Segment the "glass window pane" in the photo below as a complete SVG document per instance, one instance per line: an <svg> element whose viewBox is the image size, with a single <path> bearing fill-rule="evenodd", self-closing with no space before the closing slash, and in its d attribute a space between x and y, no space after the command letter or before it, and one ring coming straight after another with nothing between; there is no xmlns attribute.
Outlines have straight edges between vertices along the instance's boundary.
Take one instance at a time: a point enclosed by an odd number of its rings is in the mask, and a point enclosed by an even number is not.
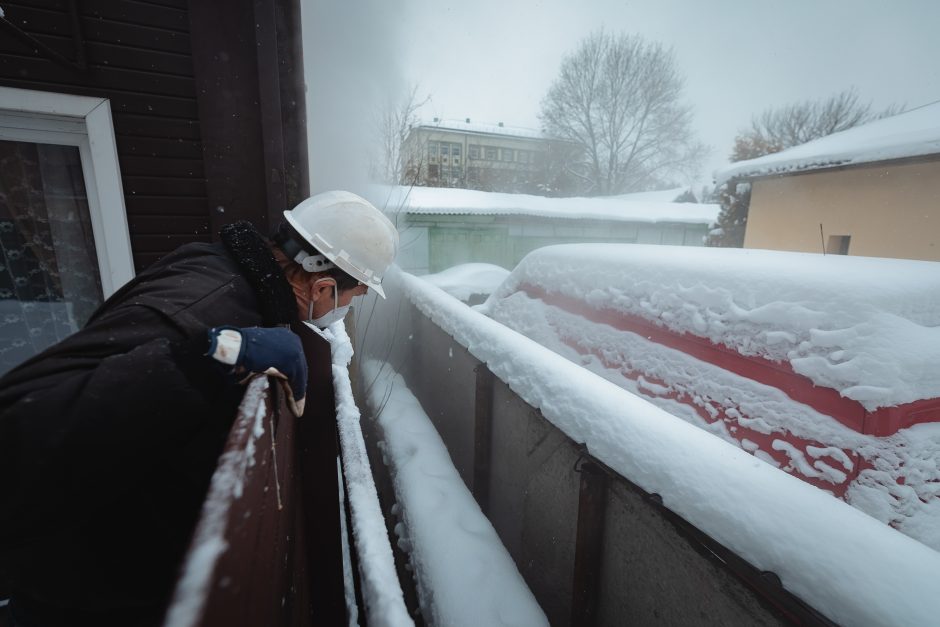
<svg viewBox="0 0 940 627"><path fill-rule="evenodd" d="M81 327L102 301L102 290L78 147L6 141L0 141L0 289L0 374L66 337Z"/></svg>

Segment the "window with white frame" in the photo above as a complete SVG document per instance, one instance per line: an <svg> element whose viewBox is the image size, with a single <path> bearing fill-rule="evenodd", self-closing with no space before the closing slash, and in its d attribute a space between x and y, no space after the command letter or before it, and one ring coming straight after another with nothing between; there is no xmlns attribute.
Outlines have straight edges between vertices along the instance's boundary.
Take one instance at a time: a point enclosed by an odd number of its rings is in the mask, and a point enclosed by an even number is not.
<svg viewBox="0 0 940 627"><path fill-rule="evenodd" d="M105 99L0 87L0 374L73 333L85 323L95 308L134 275L125 208L109 103Z"/></svg>

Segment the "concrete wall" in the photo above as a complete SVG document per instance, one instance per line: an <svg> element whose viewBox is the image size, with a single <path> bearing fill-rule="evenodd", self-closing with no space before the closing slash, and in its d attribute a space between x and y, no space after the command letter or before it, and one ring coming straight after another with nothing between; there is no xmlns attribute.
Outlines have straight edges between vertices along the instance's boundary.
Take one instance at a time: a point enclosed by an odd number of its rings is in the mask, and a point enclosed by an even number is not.
<svg viewBox="0 0 940 627"><path fill-rule="evenodd" d="M850 235L848 254L856 255L940 261L940 160L927 162L859 167L759 179L753 182L744 247L819 253L823 247L819 226L822 222L826 243L830 236Z"/></svg>
<svg viewBox="0 0 940 627"><path fill-rule="evenodd" d="M601 468L604 479L594 502L586 499L584 462L599 467L584 451L472 357L467 350L406 302L390 305L412 321L394 324L404 348L392 351L398 370L437 427L459 471L487 515L553 625L785 625L787 612L805 624L829 624L775 582L687 524L629 481ZM373 468L382 468L381 461L373 460Z"/></svg>
<svg viewBox="0 0 940 627"><path fill-rule="evenodd" d="M412 390L421 389L422 393L420 399L424 410L447 445L452 461L467 486L472 490L475 446L475 398L475 372L478 362L469 353L426 318L416 317L414 327L414 336L410 343L413 349L412 357L406 360L407 368L399 370Z"/></svg>
<svg viewBox="0 0 940 627"><path fill-rule="evenodd" d="M579 453L571 441L511 391L504 383L497 381L493 389L490 487L488 505L490 519L552 624L569 625L572 609L572 581L575 557L579 487L579 476L573 471Z"/></svg>
<svg viewBox="0 0 940 627"><path fill-rule="evenodd" d="M603 560L599 579L599 625L749 625L758 626L782 624L786 621L770 612L762 602L717 560L701 554L650 501L621 483L613 482L610 488L606 512Z"/></svg>

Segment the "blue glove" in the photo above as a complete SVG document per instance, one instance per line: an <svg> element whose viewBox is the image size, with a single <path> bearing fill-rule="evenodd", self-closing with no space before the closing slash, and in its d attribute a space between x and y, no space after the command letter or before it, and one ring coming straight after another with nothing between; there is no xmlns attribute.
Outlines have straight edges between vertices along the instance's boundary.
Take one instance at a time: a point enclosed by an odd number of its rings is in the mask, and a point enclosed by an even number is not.
<svg viewBox="0 0 940 627"><path fill-rule="evenodd" d="M212 328L208 332L210 343L207 355L221 363L233 366L234 372L239 375L246 374L245 381L254 374L263 373L280 379L287 395L288 406L298 418L303 412L307 380L307 363L299 337L287 328L279 327L268 328L258 327L239 328L223 326Z"/></svg>

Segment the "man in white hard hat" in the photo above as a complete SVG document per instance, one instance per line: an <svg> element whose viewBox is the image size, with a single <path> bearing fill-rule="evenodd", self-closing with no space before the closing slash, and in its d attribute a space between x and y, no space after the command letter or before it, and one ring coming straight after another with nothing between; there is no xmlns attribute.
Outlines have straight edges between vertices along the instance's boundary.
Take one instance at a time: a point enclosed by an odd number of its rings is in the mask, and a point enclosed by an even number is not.
<svg viewBox="0 0 940 627"><path fill-rule="evenodd" d="M309 358L289 326L303 320L322 327L340 319L353 297L371 290L384 297L381 281L397 250L398 234L388 219L364 199L347 192L328 192L307 199L289 212L272 242L245 221L222 228L219 244L188 243L165 257L124 286L97 310L83 329L0 378L0 475L6 500L0 510L0 575L12 587L11 611L15 622L27 625L159 625L214 470L250 373L267 373L282 378L292 412L302 414L308 386L330 386L329 369L307 379ZM335 455L326 462L335 481Z"/></svg>
<svg viewBox="0 0 940 627"><path fill-rule="evenodd" d="M275 253L297 298L301 317L322 328L336 319L342 319L351 299L371 289L383 298L382 277L396 255L398 243L397 231L390 221L367 201L349 192L331 191L309 198L290 211L285 211L285 220L275 237ZM331 298L334 306L328 309Z"/></svg>

